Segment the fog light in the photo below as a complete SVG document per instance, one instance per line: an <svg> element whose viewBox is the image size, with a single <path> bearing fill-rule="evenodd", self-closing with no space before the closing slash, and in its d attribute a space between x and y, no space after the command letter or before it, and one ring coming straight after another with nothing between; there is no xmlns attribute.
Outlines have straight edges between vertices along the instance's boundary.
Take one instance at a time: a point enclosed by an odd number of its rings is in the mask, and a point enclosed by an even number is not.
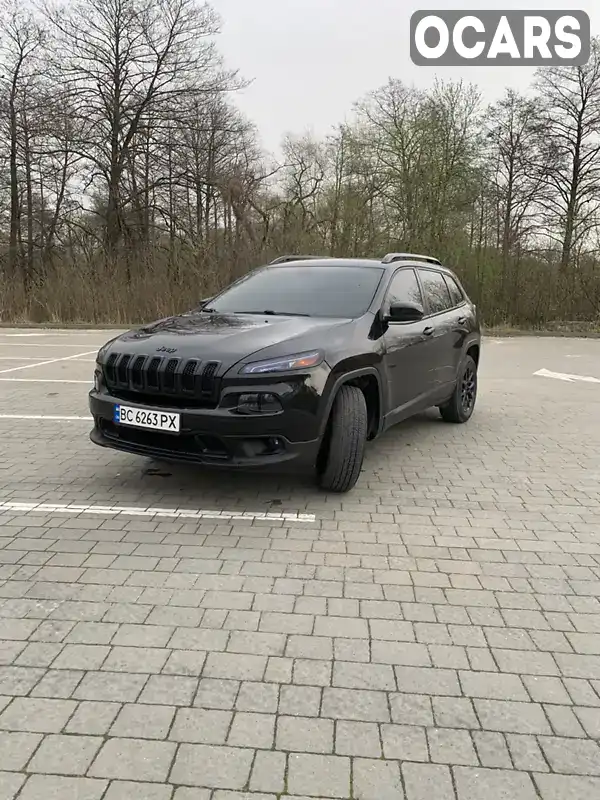
<svg viewBox="0 0 600 800"><path fill-rule="evenodd" d="M279 437L262 437L240 440L238 444L239 451L247 458L254 458L279 454L285 452L285 447L284 440Z"/></svg>
<svg viewBox="0 0 600 800"><path fill-rule="evenodd" d="M283 409L278 398L273 393L248 393L240 395L237 407L237 412L241 414L250 414L275 413Z"/></svg>

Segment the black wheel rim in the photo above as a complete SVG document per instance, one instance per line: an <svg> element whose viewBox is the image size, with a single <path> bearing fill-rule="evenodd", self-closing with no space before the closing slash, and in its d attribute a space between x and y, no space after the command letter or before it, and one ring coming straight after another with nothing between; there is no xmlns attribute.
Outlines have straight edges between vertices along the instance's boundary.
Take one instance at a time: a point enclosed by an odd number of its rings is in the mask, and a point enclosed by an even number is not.
<svg viewBox="0 0 600 800"><path fill-rule="evenodd" d="M463 374L461 385L461 403L463 412L468 413L472 411L475 402L476 392L476 376L475 371L470 367L467 368Z"/></svg>

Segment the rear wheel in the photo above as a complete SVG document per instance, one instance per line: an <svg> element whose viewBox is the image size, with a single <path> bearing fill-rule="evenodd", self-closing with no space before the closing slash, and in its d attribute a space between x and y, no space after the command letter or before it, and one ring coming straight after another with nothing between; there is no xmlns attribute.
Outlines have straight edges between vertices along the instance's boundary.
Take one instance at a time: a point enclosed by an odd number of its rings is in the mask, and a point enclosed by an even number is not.
<svg viewBox="0 0 600 800"><path fill-rule="evenodd" d="M462 363L454 391L449 401L439 408L443 421L454 423L464 423L469 420L474 410L477 394L477 365L472 357L467 356Z"/></svg>
<svg viewBox="0 0 600 800"><path fill-rule="evenodd" d="M368 426L368 417L365 397L358 387L344 385L340 389L335 398L324 443L323 464L319 476L319 485L324 489L340 493L349 491L357 482L363 462Z"/></svg>

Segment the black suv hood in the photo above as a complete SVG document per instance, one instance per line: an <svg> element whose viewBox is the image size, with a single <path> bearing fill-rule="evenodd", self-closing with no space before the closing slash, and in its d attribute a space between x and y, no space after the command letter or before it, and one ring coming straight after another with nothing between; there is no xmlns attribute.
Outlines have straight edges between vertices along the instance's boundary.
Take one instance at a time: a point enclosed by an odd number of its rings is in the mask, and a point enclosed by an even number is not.
<svg viewBox="0 0 600 800"><path fill-rule="evenodd" d="M269 352L264 356L289 355L321 347L333 330L348 324L351 320L308 317L210 313L192 312L187 314L166 318L120 336L108 343L103 359L111 352L129 353L133 355L172 355L179 358L193 358L222 362L221 372L241 360L268 348Z"/></svg>

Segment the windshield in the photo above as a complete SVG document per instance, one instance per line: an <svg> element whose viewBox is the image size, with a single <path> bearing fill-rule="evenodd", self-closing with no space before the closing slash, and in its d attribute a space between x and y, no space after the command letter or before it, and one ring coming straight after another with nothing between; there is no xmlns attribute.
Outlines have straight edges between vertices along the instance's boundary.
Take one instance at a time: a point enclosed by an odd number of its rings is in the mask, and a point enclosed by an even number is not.
<svg viewBox="0 0 600 800"><path fill-rule="evenodd" d="M312 316L319 317L355 318L367 312L384 270L372 267L286 266L269 268L253 274L226 290L213 301L208 303L208 309L223 313L268 313Z"/></svg>

